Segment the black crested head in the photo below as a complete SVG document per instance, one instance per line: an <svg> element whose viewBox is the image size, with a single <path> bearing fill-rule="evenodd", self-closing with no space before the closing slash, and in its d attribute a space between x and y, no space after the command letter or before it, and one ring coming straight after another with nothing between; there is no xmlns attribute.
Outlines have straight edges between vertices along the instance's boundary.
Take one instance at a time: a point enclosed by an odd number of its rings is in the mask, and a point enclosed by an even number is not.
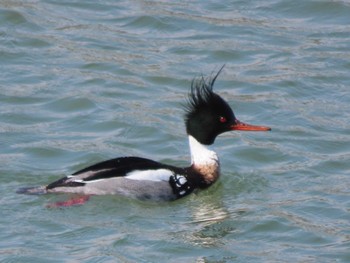
<svg viewBox="0 0 350 263"><path fill-rule="evenodd" d="M214 77L210 77L206 78L202 77L198 79L193 79L191 86L191 90L186 108L185 121L186 129L187 133L197 139L201 143L207 145L213 144L217 136L222 133L231 130L230 127L235 123L236 119L231 108L224 99L223 99L217 94L213 92L213 86L217 78L221 72L224 66L223 66Z"/></svg>

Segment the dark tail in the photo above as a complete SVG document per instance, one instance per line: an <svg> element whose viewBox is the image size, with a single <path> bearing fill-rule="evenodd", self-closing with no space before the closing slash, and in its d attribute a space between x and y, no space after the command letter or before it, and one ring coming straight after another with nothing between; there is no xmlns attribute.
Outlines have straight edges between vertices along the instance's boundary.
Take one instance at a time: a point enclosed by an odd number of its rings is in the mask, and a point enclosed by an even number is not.
<svg viewBox="0 0 350 263"><path fill-rule="evenodd" d="M16 193L21 194L35 195L39 195L46 194L47 193L46 186L40 186L38 187L25 187L19 188L16 192Z"/></svg>

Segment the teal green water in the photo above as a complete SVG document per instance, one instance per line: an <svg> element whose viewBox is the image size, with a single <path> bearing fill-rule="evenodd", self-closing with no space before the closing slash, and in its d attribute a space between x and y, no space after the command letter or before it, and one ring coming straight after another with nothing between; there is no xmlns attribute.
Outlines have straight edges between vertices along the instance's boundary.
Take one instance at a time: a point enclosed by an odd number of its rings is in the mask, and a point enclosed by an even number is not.
<svg viewBox="0 0 350 263"><path fill-rule="evenodd" d="M26 1L2 0L0 4L0 222L0 262L334 262L350 262L350 14L349 1L300 1L274 0L252 1L80 1L30 0ZM189 152L182 118L184 102L193 77L212 74L223 65L227 64L216 83L216 91L227 100L240 120L273 127L270 133L231 133L220 136L213 147L221 157L222 175L219 182L207 190L172 203L146 203L113 196L94 197L83 206L60 209L47 209L46 204L67 199L67 195L27 196L15 194L18 187L45 184L93 163L118 156L133 155L147 157L174 165L189 165Z"/></svg>

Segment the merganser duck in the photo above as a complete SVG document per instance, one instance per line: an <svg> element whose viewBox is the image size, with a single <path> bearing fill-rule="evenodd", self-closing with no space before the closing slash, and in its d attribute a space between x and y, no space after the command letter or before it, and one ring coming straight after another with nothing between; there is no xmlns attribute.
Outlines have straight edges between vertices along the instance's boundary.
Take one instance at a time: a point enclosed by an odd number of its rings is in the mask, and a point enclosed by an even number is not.
<svg viewBox="0 0 350 263"><path fill-rule="evenodd" d="M78 171L45 186L22 188L17 192L27 194L66 193L74 193L86 195L105 195L114 194L138 199L161 200L166 201L175 200L188 195L197 189L206 189L219 179L220 169L219 159L216 153L207 147L213 144L217 136L222 133L235 130L246 131L270 131L270 127L249 125L239 121L226 101L213 91L213 86L223 67L222 67L214 77L194 79L192 83L185 114L185 125L188 136L191 155L191 163L189 167L182 168L139 157L121 157L101 162Z"/></svg>

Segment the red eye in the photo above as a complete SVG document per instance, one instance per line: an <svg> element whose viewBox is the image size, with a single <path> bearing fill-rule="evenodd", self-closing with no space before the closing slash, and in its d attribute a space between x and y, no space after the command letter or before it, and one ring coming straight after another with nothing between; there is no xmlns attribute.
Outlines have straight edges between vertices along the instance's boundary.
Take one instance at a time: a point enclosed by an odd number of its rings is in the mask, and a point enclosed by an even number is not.
<svg viewBox="0 0 350 263"><path fill-rule="evenodd" d="M227 119L226 118L221 116L220 119L221 124L222 123L226 123L227 121Z"/></svg>

